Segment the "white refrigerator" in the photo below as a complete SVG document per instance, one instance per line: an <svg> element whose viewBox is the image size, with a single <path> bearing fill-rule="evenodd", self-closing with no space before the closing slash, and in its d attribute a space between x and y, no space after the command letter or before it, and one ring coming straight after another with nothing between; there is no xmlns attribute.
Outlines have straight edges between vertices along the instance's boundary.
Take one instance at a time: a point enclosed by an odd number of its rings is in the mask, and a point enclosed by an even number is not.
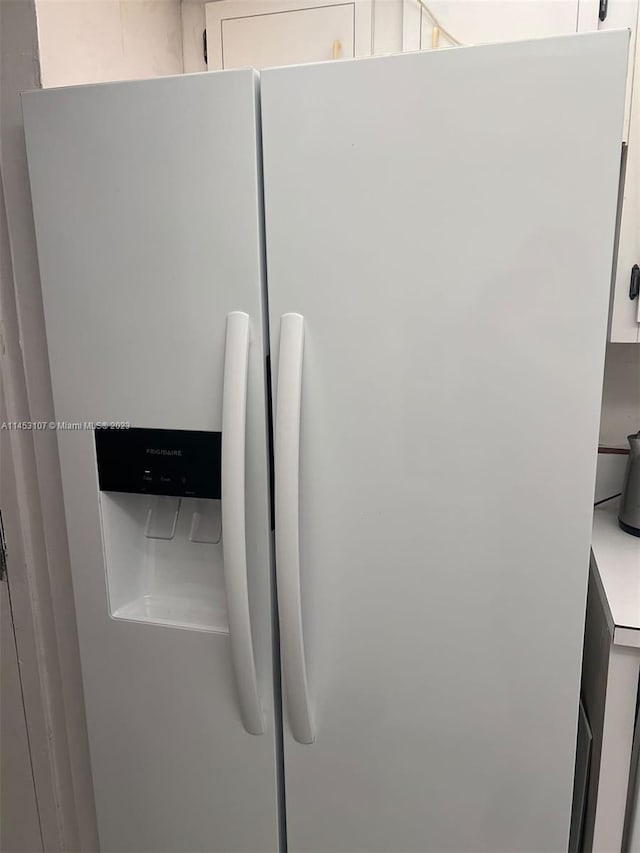
<svg viewBox="0 0 640 853"><path fill-rule="evenodd" d="M243 70L26 93L23 107L58 435L101 846L103 851L277 851L320 853L564 850L568 841L593 490L608 301L615 234L628 33L610 32L269 70Z"/></svg>

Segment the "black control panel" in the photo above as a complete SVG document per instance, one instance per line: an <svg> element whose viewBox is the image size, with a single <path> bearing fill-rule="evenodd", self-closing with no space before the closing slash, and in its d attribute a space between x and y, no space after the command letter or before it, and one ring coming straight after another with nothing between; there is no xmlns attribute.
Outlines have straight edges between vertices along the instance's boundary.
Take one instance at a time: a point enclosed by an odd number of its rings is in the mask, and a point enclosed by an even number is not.
<svg viewBox="0 0 640 853"><path fill-rule="evenodd" d="M221 499L221 432L131 428L127 429L109 428L94 430L100 491Z"/></svg>

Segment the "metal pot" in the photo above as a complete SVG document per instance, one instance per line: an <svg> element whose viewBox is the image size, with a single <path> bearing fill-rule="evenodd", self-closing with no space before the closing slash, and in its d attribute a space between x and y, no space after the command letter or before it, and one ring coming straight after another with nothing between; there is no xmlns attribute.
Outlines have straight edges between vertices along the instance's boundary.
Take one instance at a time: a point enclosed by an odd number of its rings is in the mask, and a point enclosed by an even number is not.
<svg viewBox="0 0 640 853"><path fill-rule="evenodd" d="M628 436L630 447L621 499L619 514L618 518L621 529L633 535L640 537L640 432Z"/></svg>

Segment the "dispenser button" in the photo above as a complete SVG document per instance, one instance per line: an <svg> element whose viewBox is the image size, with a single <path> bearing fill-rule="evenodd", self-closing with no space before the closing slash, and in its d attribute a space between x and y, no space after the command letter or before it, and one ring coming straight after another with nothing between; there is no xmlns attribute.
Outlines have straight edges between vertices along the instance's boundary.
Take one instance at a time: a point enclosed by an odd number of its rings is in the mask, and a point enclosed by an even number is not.
<svg viewBox="0 0 640 853"><path fill-rule="evenodd" d="M151 501L148 511L145 532L146 538L161 539L172 539L175 534L176 525L181 502L180 498L158 496L154 496Z"/></svg>
<svg viewBox="0 0 640 853"><path fill-rule="evenodd" d="M209 500L202 499L192 502L194 510L189 538L191 542L216 544L220 542L221 536L221 502L218 500Z"/></svg>

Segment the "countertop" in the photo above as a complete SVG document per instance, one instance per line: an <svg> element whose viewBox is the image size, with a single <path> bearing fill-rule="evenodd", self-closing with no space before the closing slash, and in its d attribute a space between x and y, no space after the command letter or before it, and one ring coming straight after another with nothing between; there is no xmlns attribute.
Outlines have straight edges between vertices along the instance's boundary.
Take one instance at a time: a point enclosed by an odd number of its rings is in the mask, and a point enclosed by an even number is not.
<svg viewBox="0 0 640 853"><path fill-rule="evenodd" d="M592 561L595 566L604 596L609 608L615 644L630 646L640 648L640 538L626 533L619 528L617 518L620 500L610 500L594 509L592 536Z"/></svg>

